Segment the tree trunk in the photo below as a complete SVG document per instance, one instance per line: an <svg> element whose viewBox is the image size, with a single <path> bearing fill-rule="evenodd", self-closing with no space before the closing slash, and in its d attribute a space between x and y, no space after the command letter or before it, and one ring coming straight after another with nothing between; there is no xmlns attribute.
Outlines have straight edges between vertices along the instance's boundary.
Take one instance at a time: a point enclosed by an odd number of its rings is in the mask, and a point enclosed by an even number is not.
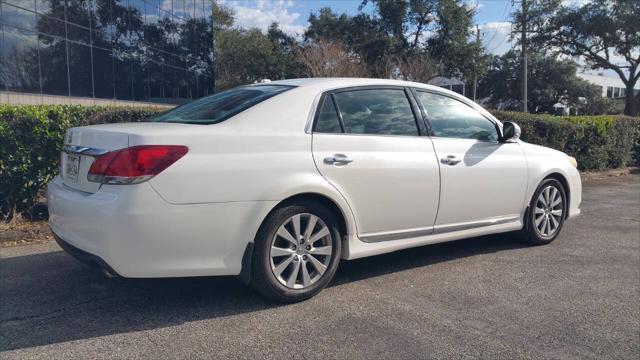
<svg viewBox="0 0 640 360"><path fill-rule="evenodd" d="M624 114L631 116L638 116L640 104L639 106L640 92L638 100L634 93L634 89L636 82L630 81L626 83L626 92L625 103Z"/></svg>

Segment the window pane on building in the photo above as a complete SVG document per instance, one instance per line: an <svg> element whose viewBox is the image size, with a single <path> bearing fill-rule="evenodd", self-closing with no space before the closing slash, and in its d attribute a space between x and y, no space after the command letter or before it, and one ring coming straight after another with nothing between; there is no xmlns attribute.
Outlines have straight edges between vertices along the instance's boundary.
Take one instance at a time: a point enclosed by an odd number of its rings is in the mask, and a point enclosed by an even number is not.
<svg viewBox="0 0 640 360"><path fill-rule="evenodd" d="M131 75L131 61L125 56L118 55L114 57L115 77L116 97L117 99L126 100L133 100L132 80Z"/></svg>
<svg viewBox="0 0 640 360"><path fill-rule="evenodd" d="M30 92L69 96L112 98L131 100L198 98L211 93L211 63L209 19L201 20L211 8L209 0L0 0L2 26L8 35L2 42L3 61L0 88L5 89L9 86L16 91ZM15 58L21 47L34 49L32 58L20 54L20 71L7 71L12 64L3 59L10 54ZM30 33L30 39L16 46L19 33ZM30 80L25 80L26 70Z"/></svg>
<svg viewBox="0 0 640 360"><path fill-rule="evenodd" d="M95 97L109 99L114 98L114 88L113 65L113 61L111 51L98 48L93 48L93 63L94 79Z"/></svg>
<svg viewBox="0 0 640 360"><path fill-rule="evenodd" d="M42 15L38 15L38 25L37 27L39 32L42 33L53 36L56 36L65 39L66 34L65 25L64 21L59 19L46 16Z"/></svg>
<svg viewBox="0 0 640 360"><path fill-rule="evenodd" d="M91 27L90 26L89 13L89 0L66 0L66 21L73 24L83 26L87 28Z"/></svg>
<svg viewBox="0 0 640 360"><path fill-rule="evenodd" d="M36 11L37 13L41 14L54 15L51 13L51 9L52 3L51 5L51 0L37 0L35 1ZM64 7L64 3L62 3L61 6ZM62 12L63 16L64 18L64 12Z"/></svg>
<svg viewBox="0 0 640 360"><path fill-rule="evenodd" d="M35 11L35 0L3 0L2 2L9 4L14 5L21 8L32 11Z"/></svg>
<svg viewBox="0 0 640 360"><path fill-rule="evenodd" d="M184 99L189 98L189 90L188 75L186 69L177 69L176 73L178 92L178 98Z"/></svg>
<svg viewBox="0 0 640 360"><path fill-rule="evenodd" d="M70 84L70 94L73 96L88 97L93 97L92 69L91 66L91 47L71 42L68 43L69 63L69 67L71 71L69 72Z"/></svg>
<svg viewBox="0 0 640 360"><path fill-rule="evenodd" d="M188 84L189 88L188 93L188 98L193 99L197 98L198 92L198 78L197 74L189 70L188 75Z"/></svg>
<svg viewBox="0 0 640 360"><path fill-rule="evenodd" d="M169 98L177 98L175 83L176 85L175 73L175 69L172 67L163 64L163 77L164 81L163 86L163 91L164 97Z"/></svg>
<svg viewBox="0 0 640 360"><path fill-rule="evenodd" d="M83 27L70 24L67 24L67 39L73 41L80 42L86 45L90 45L91 43L90 36L90 32L88 28Z"/></svg>
<svg viewBox="0 0 640 360"><path fill-rule="evenodd" d="M147 72L145 67L143 65L140 58L134 58L131 63L132 67L132 81L133 95L133 99L139 101L144 100L148 97L146 91Z"/></svg>
<svg viewBox="0 0 640 360"><path fill-rule="evenodd" d="M183 19L187 19L187 13L185 4L185 0L173 0L173 15L177 16Z"/></svg>
<svg viewBox="0 0 640 360"><path fill-rule="evenodd" d="M2 53L2 60L0 64L0 76L3 87L10 91L25 92L40 92L39 66L39 61L37 37L35 33L5 26L1 49Z"/></svg>
<svg viewBox="0 0 640 360"><path fill-rule="evenodd" d="M10 4L4 2L0 2L1 9L2 13L0 20L5 26L10 26L18 28L25 30L36 30L36 17L35 12L19 8Z"/></svg>
<svg viewBox="0 0 640 360"><path fill-rule="evenodd" d="M42 90L44 94L55 95L69 95L68 84L68 77L66 51L66 43L62 39L40 34L39 37L42 86Z"/></svg>
<svg viewBox="0 0 640 360"><path fill-rule="evenodd" d="M148 94L151 99L156 98L161 98L163 97L162 93L163 89L162 90L163 82L162 65L159 64L153 61L152 61L147 64L148 74Z"/></svg>

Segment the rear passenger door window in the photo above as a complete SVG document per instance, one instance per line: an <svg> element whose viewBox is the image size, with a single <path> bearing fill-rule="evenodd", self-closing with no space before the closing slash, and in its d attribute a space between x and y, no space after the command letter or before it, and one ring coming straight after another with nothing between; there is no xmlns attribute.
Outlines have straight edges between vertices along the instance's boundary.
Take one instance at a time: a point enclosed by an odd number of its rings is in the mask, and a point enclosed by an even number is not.
<svg viewBox="0 0 640 360"><path fill-rule="evenodd" d="M416 120L406 93L403 89L397 89L360 89L337 92L333 96L343 123L345 133L379 135L394 135L419 136Z"/></svg>
<svg viewBox="0 0 640 360"><path fill-rule="evenodd" d="M422 91L416 91L416 96L431 125L433 132L436 137L441 137L467 139L473 139L485 141L498 141L498 133L494 124L476 110L464 103L448 96Z"/></svg>
<svg viewBox="0 0 640 360"><path fill-rule="evenodd" d="M339 120L338 113L334 105L333 100L331 95L324 96L322 107L321 105L320 110L318 115L316 124L315 131L321 133L342 133L342 127Z"/></svg>

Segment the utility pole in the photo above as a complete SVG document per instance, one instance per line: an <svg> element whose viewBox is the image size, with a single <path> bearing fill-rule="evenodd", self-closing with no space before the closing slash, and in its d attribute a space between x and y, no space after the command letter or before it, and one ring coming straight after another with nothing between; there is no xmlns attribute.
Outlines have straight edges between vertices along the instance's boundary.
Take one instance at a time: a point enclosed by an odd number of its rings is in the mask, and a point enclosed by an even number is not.
<svg viewBox="0 0 640 360"><path fill-rule="evenodd" d="M216 1L214 0L210 0L211 2L211 22L212 44L212 70L211 68L212 74L212 93L215 93L216 76L215 63L216 58L215 55L215 28L214 24L215 18L215 13Z"/></svg>
<svg viewBox="0 0 640 360"><path fill-rule="evenodd" d="M528 112L527 105L528 100L527 87L527 78L528 74L527 67L527 39L526 35L527 27L527 5L526 0L522 0L522 35L521 39L522 73L522 112Z"/></svg>
<svg viewBox="0 0 640 360"><path fill-rule="evenodd" d="M473 97L473 101L476 102L477 86L477 80L478 66L480 47L480 38L479 25L476 25L476 47L474 63L473 89L472 93Z"/></svg>

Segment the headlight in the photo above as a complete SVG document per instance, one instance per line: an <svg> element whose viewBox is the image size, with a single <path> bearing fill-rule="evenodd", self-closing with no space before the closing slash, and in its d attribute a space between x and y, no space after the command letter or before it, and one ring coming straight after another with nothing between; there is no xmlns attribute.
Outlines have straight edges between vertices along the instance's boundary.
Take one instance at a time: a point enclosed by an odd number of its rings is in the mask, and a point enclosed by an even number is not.
<svg viewBox="0 0 640 360"><path fill-rule="evenodd" d="M574 157L568 156L568 159L571 164L575 167L577 168L577 161Z"/></svg>

